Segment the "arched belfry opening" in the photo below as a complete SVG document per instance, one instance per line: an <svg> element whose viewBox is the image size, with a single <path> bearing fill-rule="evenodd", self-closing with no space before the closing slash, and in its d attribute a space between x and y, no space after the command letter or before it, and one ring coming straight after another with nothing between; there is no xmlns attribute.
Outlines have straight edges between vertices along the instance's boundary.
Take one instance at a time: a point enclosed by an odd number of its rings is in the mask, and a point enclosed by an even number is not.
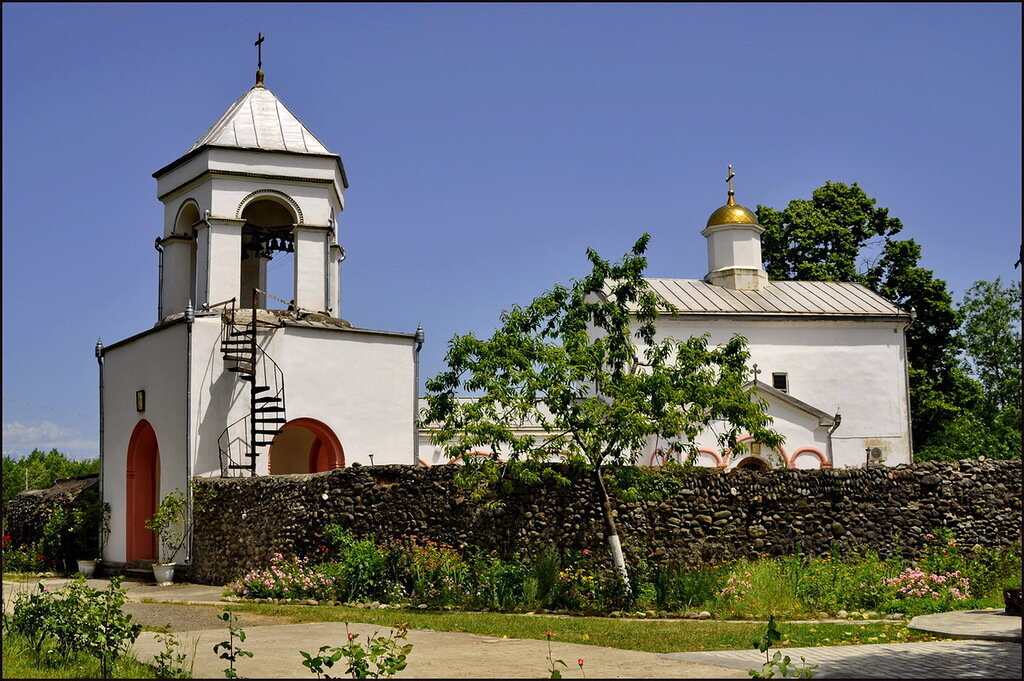
<svg viewBox="0 0 1024 681"><path fill-rule="evenodd" d="M187 277L182 287L187 294L187 298L181 306L182 310L188 302L197 300L196 289L196 278L197 244L196 229L201 218L198 205L193 199L184 203L179 210L175 223L173 233L185 238L183 258L186 262L181 264L181 268Z"/></svg>
<svg viewBox="0 0 1024 681"><path fill-rule="evenodd" d="M245 221L242 228L241 241L240 292L243 307L251 304L254 289L265 291L282 300L295 301L295 237L294 228L299 221L298 217L284 201L272 196L262 196L248 203L241 212L241 218ZM265 309L286 309L288 305L260 294L257 303L258 307Z"/></svg>

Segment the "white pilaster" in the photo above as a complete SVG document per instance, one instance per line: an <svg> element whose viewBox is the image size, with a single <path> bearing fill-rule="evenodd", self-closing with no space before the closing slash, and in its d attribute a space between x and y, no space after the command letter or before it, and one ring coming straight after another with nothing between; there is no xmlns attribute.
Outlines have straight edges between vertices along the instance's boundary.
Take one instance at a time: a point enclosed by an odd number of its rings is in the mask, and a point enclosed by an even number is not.
<svg viewBox="0 0 1024 681"><path fill-rule="evenodd" d="M190 237L182 235L173 235L161 240L161 245L164 250L162 257L163 259L160 309L164 317L184 311L192 295L194 269L191 262L194 244Z"/></svg>
<svg viewBox="0 0 1024 681"><path fill-rule="evenodd" d="M209 217L208 221L205 258L200 256L199 268L206 276L205 303L216 304L235 297L241 301L241 234L245 221L240 219ZM200 238L200 246L204 242Z"/></svg>
<svg viewBox="0 0 1024 681"><path fill-rule="evenodd" d="M328 245L329 229L324 227L301 225L296 225L293 230L295 249L295 306L309 310L324 311L329 306L328 295Z"/></svg>

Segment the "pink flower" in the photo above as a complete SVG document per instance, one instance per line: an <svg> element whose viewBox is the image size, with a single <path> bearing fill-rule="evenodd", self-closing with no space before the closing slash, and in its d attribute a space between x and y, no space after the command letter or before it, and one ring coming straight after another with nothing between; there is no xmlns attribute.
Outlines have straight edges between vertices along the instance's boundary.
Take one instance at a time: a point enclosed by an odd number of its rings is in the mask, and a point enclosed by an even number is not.
<svg viewBox="0 0 1024 681"><path fill-rule="evenodd" d="M584 662L583 658L579 658L577 661L577 664L581 667L583 666Z"/></svg>
<svg viewBox="0 0 1024 681"><path fill-rule="evenodd" d="M356 636L357 635L350 632L347 634L348 640L353 640Z"/></svg>

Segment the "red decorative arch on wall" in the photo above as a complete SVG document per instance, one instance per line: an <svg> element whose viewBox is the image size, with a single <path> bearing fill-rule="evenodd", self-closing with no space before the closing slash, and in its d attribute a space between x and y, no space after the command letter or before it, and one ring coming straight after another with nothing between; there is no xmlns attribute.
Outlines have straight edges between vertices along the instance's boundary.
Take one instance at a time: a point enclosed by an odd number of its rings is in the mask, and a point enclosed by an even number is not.
<svg viewBox="0 0 1024 681"><path fill-rule="evenodd" d="M160 465L159 450L155 432L149 422L144 419L139 421L132 433L128 445L126 471L126 562L157 558L157 548L156 535L145 526L145 521L154 514L159 498Z"/></svg>
<svg viewBox="0 0 1024 681"><path fill-rule="evenodd" d="M793 452L786 465L790 468L795 468L795 463L798 456L804 453L814 454L819 460L821 468L831 468L832 464L820 450L812 447L803 447Z"/></svg>
<svg viewBox="0 0 1024 681"><path fill-rule="evenodd" d="M698 448L698 452L707 454L714 458L716 468L720 468L726 465L725 459L715 451L708 448L700 447L702 448ZM654 467L656 457L660 456L664 457L664 451L660 449L656 449L650 454L648 467ZM660 465L664 465L664 458L663 461Z"/></svg>
<svg viewBox="0 0 1024 681"><path fill-rule="evenodd" d="M454 464L466 457L478 457L491 458L491 453L478 450L473 451L469 451L450 459L446 464ZM505 459L499 457L495 460L500 463L505 463Z"/></svg>

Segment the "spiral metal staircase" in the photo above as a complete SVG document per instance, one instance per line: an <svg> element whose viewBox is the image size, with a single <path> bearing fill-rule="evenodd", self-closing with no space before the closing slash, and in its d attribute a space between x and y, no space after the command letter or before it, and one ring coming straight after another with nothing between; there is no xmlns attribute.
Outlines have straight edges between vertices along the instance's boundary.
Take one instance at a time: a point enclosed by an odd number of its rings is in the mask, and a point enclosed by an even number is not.
<svg viewBox="0 0 1024 681"><path fill-rule="evenodd" d="M237 374L239 379L249 383L249 413L227 426L218 441L222 477L256 476L258 458L272 443L274 436L282 432L281 427L286 421L284 385L284 373L258 342L257 327L271 328L275 325L257 320L258 289L254 289L250 315L239 314L233 298L222 316L223 324L220 348L228 371Z"/></svg>

